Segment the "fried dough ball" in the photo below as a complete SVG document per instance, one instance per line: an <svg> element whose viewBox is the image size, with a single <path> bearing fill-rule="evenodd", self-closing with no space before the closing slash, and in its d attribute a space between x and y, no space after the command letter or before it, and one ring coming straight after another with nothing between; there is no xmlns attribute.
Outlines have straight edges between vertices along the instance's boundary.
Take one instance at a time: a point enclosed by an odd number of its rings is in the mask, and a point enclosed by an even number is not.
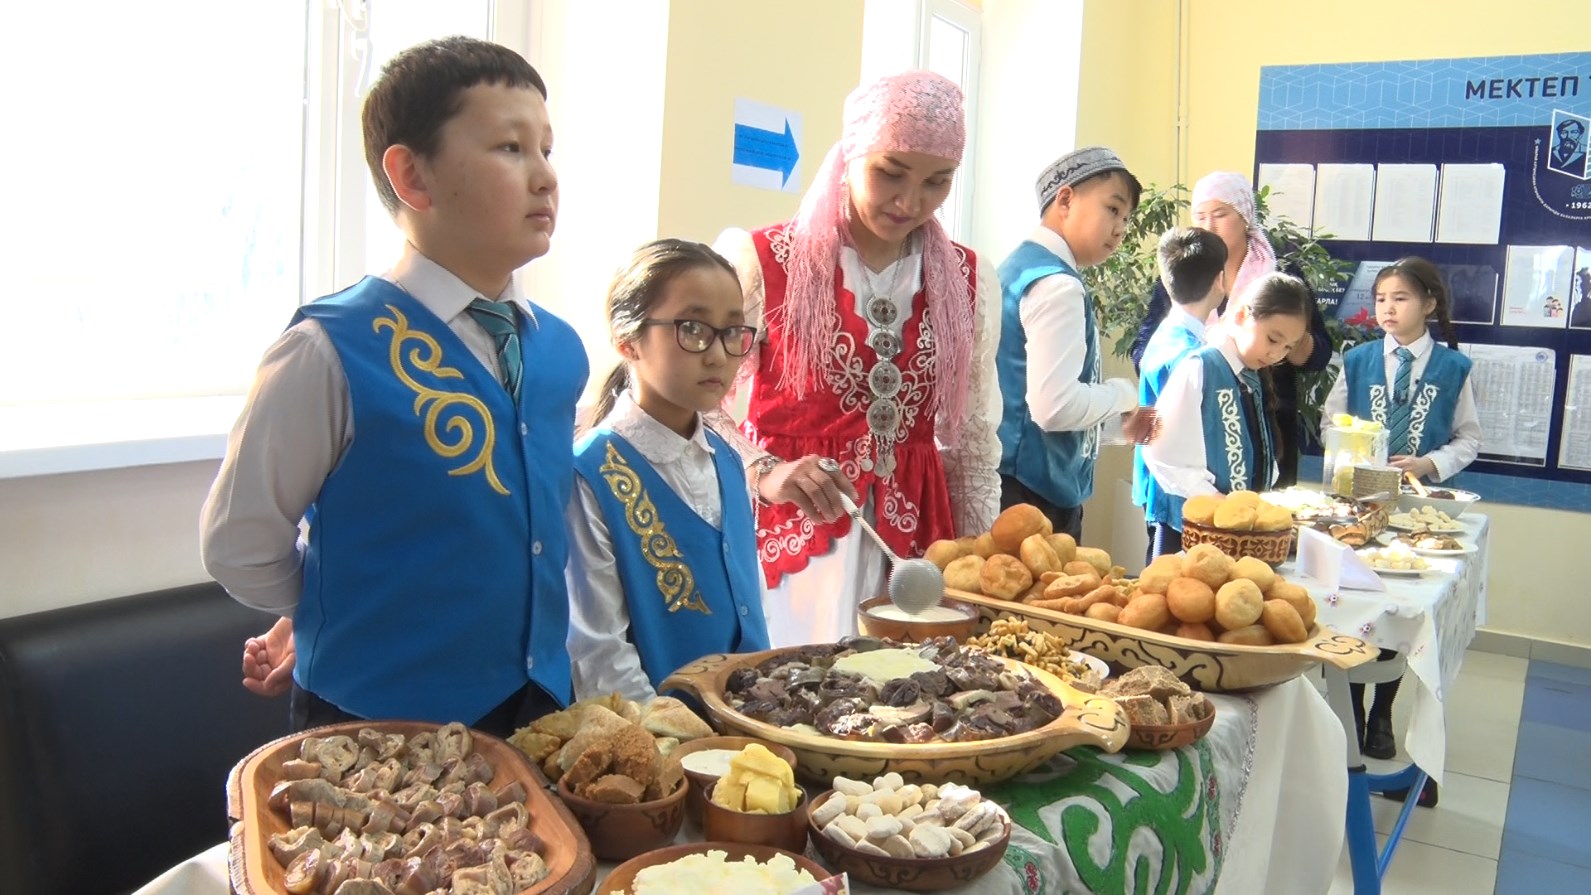
<svg viewBox="0 0 1591 895"><path fill-rule="evenodd" d="M1291 512L1285 508L1266 503L1258 507L1257 516L1254 528L1259 531L1281 531L1290 528L1294 523L1294 518Z"/></svg>
<svg viewBox="0 0 1591 895"><path fill-rule="evenodd" d="M1256 623L1261 615L1264 599L1257 585L1248 579L1236 579L1222 586L1216 593L1215 621L1224 629L1231 631Z"/></svg>
<svg viewBox="0 0 1591 895"><path fill-rule="evenodd" d="M996 554L985 561L981 569L980 576L982 593L1003 599L1014 600L1031 586L1034 579L1032 574L1019 558L1005 554Z"/></svg>
<svg viewBox="0 0 1591 895"><path fill-rule="evenodd" d="M1233 560L1218 548L1208 544L1199 544L1188 550L1183 560L1182 575L1200 580L1213 589L1218 589L1229 580L1233 564Z"/></svg>
<svg viewBox="0 0 1591 895"><path fill-rule="evenodd" d="M1258 587L1262 593L1268 593L1276 580L1276 575L1273 569L1265 562L1253 557L1243 557L1234 562L1230 575L1231 579L1245 579L1253 581Z"/></svg>
<svg viewBox="0 0 1591 895"><path fill-rule="evenodd" d="M1184 623L1179 625L1174 634L1187 639L1209 642L1215 642L1215 635L1209 626L1204 623Z"/></svg>
<svg viewBox="0 0 1591 895"><path fill-rule="evenodd" d="M1217 637L1217 641L1221 643L1237 645L1266 646L1273 645L1275 640L1262 624L1253 624L1224 632Z"/></svg>
<svg viewBox="0 0 1591 895"><path fill-rule="evenodd" d="M1053 533L1046 535L1046 539L1055 551L1062 565L1076 559L1077 543L1070 534L1064 533Z"/></svg>
<svg viewBox="0 0 1591 895"><path fill-rule="evenodd" d="M1114 623L1119 621L1119 616L1122 609L1113 603L1107 602L1100 602L1090 606L1085 610L1084 615L1089 618Z"/></svg>
<svg viewBox="0 0 1591 895"><path fill-rule="evenodd" d="M974 543L974 554L985 559L1000 552L1000 551L991 533L986 532L977 536Z"/></svg>
<svg viewBox="0 0 1591 895"><path fill-rule="evenodd" d="M964 556L972 551L957 540L940 539L930 543L923 557L942 570L951 562Z"/></svg>
<svg viewBox="0 0 1591 895"><path fill-rule="evenodd" d="M1044 599L1057 599L1065 597L1077 597L1088 593L1101 586L1102 579L1090 570L1089 574L1083 575L1064 575L1054 578L1047 583L1044 592Z"/></svg>
<svg viewBox="0 0 1591 895"><path fill-rule="evenodd" d="M1043 598L1047 583L1041 580L1036 579L1031 586L1017 598L1022 602L1028 602L1032 600Z"/></svg>
<svg viewBox="0 0 1591 895"><path fill-rule="evenodd" d="M1216 592L1201 580L1185 577L1177 577L1171 581L1165 594L1167 606L1172 615L1181 622L1192 623L1204 623L1215 617L1216 609Z"/></svg>
<svg viewBox="0 0 1591 895"><path fill-rule="evenodd" d="M1216 512L1225 499L1220 495L1197 495L1184 502L1182 513L1184 521L1207 526L1213 525Z"/></svg>
<svg viewBox="0 0 1591 895"><path fill-rule="evenodd" d="M1214 526L1224 530L1248 531L1253 530L1258 515L1256 507L1252 505L1238 504L1229 500L1222 503L1214 515Z"/></svg>
<svg viewBox="0 0 1591 895"><path fill-rule="evenodd" d="M1171 619L1165 596L1156 594L1141 594L1131 600L1125 608L1121 609L1118 618L1119 623L1148 630L1158 630L1166 625Z"/></svg>
<svg viewBox="0 0 1591 895"><path fill-rule="evenodd" d="M1263 502L1257 492L1250 490L1238 490L1226 495L1225 502L1238 506L1257 507Z"/></svg>
<svg viewBox="0 0 1591 895"><path fill-rule="evenodd" d="M1291 605L1298 614L1307 631L1313 628L1318 610L1316 603L1305 587L1284 581L1279 578L1265 594L1267 601L1279 599Z"/></svg>
<svg viewBox="0 0 1591 895"><path fill-rule="evenodd" d="M1289 602L1277 599L1264 601L1260 622L1278 643L1294 643L1302 641L1307 638L1307 630L1299 614Z"/></svg>
<svg viewBox="0 0 1591 895"><path fill-rule="evenodd" d="M1041 510L1030 504L1023 503L1014 505L1001 512L996 519L990 532L999 552L1014 556L1019 553L1020 546L1025 539L1034 534L1048 534L1053 530L1053 526Z"/></svg>
<svg viewBox="0 0 1591 895"><path fill-rule="evenodd" d="M1080 559L1075 559L1064 564L1061 570L1065 575L1087 575L1092 574L1103 578L1103 574L1092 564Z"/></svg>
<svg viewBox="0 0 1591 895"><path fill-rule="evenodd" d="M1109 553L1103 549L1087 547L1077 547L1076 552L1076 559L1090 564L1102 578L1110 574L1113 565Z"/></svg>
<svg viewBox="0 0 1591 895"><path fill-rule="evenodd" d="M1138 580L1138 588L1141 593L1150 593L1167 594L1169 586L1173 579L1177 578L1179 573L1178 569L1170 564L1162 564L1156 561L1144 569Z"/></svg>
<svg viewBox="0 0 1591 895"><path fill-rule="evenodd" d="M946 586L954 589L976 593L982 593L981 574L986 561L983 557L976 555L968 555L953 561L943 570Z"/></svg>
<svg viewBox="0 0 1591 895"><path fill-rule="evenodd" d="M1036 579L1046 572L1062 570L1063 564L1044 534L1034 534L1026 538L1020 545L1019 557Z"/></svg>

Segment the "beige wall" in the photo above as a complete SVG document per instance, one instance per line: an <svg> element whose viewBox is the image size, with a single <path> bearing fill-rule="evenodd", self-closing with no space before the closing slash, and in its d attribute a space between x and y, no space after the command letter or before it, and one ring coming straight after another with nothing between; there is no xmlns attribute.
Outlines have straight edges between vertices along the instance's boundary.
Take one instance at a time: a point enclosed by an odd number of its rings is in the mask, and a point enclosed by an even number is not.
<svg viewBox="0 0 1591 895"><path fill-rule="evenodd" d="M1169 183L1180 173L1187 184L1209 170L1252 171L1260 66L1583 51L1588 47L1583 30L1542 25L1583 19L1583 0L1528 0L1510 7L1509 15L1473 15L1444 0L1340 0L1329 5L1298 0L1087 0L1078 128L1078 143L1103 142L1116 147L1146 182ZM1482 503L1493 520L1486 630L1591 647L1591 614L1584 610L1576 554L1591 538L1591 515ZM1131 475L1124 451L1103 456L1096 495L1087 512L1088 537L1108 537L1122 512L1110 480ZM1180 9L1186 28L1179 100L1176 24ZM1177 156L1177 108L1185 109L1181 161Z"/></svg>
<svg viewBox="0 0 1591 895"><path fill-rule="evenodd" d="M863 4L857 0L808 0L799 4L705 0L673 0L668 25L669 44L658 221L658 234L711 241L727 226L747 228L775 222L793 215L801 194L754 188L731 183L734 99L748 99L802 113L800 159L803 190L809 184L826 151L839 138L844 98L857 84L861 67Z"/></svg>

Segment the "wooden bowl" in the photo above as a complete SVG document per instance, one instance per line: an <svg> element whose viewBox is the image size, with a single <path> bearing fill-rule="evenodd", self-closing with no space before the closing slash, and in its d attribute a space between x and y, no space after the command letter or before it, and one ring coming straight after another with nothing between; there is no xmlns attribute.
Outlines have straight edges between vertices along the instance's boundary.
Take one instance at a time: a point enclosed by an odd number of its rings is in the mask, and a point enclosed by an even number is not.
<svg viewBox="0 0 1591 895"><path fill-rule="evenodd" d="M1221 529L1184 521L1182 545L1186 549L1201 544L1211 544L1235 560L1244 557L1253 557L1274 566L1285 563L1292 548L1296 530L1291 526L1279 531L1241 531Z"/></svg>
<svg viewBox="0 0 1591 895"><path fill-rule="evenodd" d="M918 892L940 891L968 884L1000 864L1009 844L1011 824L1008 818L1000 836L978 850L944 858L900 858L864 853L835 841L818 829L808 816L808 832L813 846L828 867L836 873L847 873L851 879L887 889ZM831 795L831 791L819 795L812 803L821 804Z"/></svg>
<svg viewBox="0 0 1591 895"><path fill-rule="evenodd" d="M298 758L301 743L306 737L353 736L365 728L408 736L440 727L434 723L390 721L380 722L361 721L315 728L272 741L255 750L235 765L227 779L227 814L233 822L229 840L228 868L232 890L240 895L273 895L286 891L282 880L286 870L269 851L270 836L289 830L288 817L266 805L271 789L280 781L283 762ZM492 782L494 789L514 780L524 784L531 831L546 844L541 853L550 871L548 877L519 895L566 895L589 892L597 866L585 835L567 807L549 794L547 777L521 752L495 736L472 730L474 750L486 757L496 772Z"/></svg>
<svg viewBox="0 0 1591 895"><path fill-rule="evenodd" d="M736 862L748 856L760 862L766 862L777 855L783 855L793 861L799 869L807 871L816 880L824 880L829 874L821 865L805 856L766 846L714 841L669 846L628 860L614 869L595 890L594 895L628 895L638 873L648 867L663 865L692 854L703 854L715 850L725 852L727 861Z"/></svg>
<svg viewBox="0 0 1591 895"><path fill-rule="evenodd" d="M1194 640L957 590L955 598L979 605L983 627L998 617L1012 617L1026 620L1032 630L1047 631L1068 641L1074 649L1107 661L1117 671L1151 664L1165 667L1193 688L1208 693L1250 690L1286 681L1325 663L1345 670L1376 659L1378 648L1360 639L1338 633L1317 623L1303 642L1265 646L1249 646Z"/></svg>
<svg viewBox="0 0 1591 895"><path fill-rule="evenodd" d="M615 804L591 800L577 795L572 791L566 775L559 781L558 794L586 834L593 854L601 860L622 861L672 843L679 832L684 820L684 800L691 783L683 780L673 793L652 801L630 804Z"/></svg>
<svg viewBox="0 0 1591 895"><path fill-rule="evenodd" d="M1212 728L1215 715L1214 706L1211 702L1211 712L1200 720L1179 724L1153 725L1133 724L1127 748L1134 749L1162 751L1174 749L1189 745L1201 738Z"/></svg>
<svg viewBox="0 0 1591 895"><path fill-rule="evenodd" d="M809 804L806 789L800 789L800 797L796 809L780 814L758 814L733 810L713 802L709 788L704 804L703 833L705 840L769 846L795 853L804 853L807 841Z"/></svg>
<svg viewBox="0 0 1591 895"><path fill-rule="evenodd" d="M686 797L686 816L696 823L701 825L707 792L719 776L692 770L684 766L683 758L689 754L714 749L726 749L738 751L753 743L761 745L795 768L799 767L795 753L786 747L772 742L749 737L731 736L712 736L683 742L670 752L668 760L680 763L684 774L691 784Z"/></svg>
<svg viewBox="0 0 1591 895"><path fill-rule="evenodd" d="M754 653L708 655L672 673L659 690L680 689L694 695L717 728L788 746L798 757L797 773L804 779L829 787L835 775L868 780L893 770L909 782L957 782L970 785L999 782L1034 769L1061 751L1081 745L1093 745L1107 752L1118 752L1126 742L1128 727L1124 712L1113 700L1078 690L1051 673L1007 659L999 660L1016 670L1031 674L1060 699L1065 708L1063 714L1042 727L1007 737L958 743L903 744L850 740L777 727L744 715L730 705L725 694L727 678L736 669L754 667L778 654L796 652L797 646Z"/></svg>
<svg viewBox="0 0 1591 895"><path fill-rule="evenodd" d="M859 605L857 616L859 632L865 635L905 643L919 643L934 637L951 636L958 642L963 642L973 634L978 622L978 608L964 602L945 599L940 605L961 613L962 618L943 621L901 620L878 617L869 610L893 604L887 595L866 600Z"/></svg>

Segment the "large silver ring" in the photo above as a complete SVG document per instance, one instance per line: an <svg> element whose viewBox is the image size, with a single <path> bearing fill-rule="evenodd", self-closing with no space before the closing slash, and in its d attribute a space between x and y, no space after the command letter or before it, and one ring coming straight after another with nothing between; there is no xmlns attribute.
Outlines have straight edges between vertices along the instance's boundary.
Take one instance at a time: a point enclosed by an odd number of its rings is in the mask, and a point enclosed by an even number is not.
<svg viewBox="0 0 1591 895"><path fill-rule="evenodd" d="M831 458L823 458L818 461L817 465L820 470L831 473L840 471L840 464L835 460Z"/></svg>

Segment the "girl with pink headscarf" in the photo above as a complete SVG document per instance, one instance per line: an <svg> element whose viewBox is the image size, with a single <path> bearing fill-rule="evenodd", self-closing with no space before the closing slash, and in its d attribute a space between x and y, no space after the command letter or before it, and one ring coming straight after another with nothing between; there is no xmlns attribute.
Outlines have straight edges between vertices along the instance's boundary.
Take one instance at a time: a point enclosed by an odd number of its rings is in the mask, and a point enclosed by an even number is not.
<svg viewBox="0 0 1591 895"><path fill-rule="evenodd" d="M887 77L857 89L845 100L843 137L827 153L793 220L750 231L727 230L714 245L740 272L747 320L764 334L741 369L740 391L749 398L743 433L770 456L751 465L758 493L805 491L819 518L788 505L759 505L757 523L771 639L775 646L830 641L856 630L856 604L884 592L887 560L838 507L831 474L854 483L859 502L885 541L901 556L921 556L932 541L988 530L998 510L998 387L994 371L999 305L997 279L970 249L952 242L934 215L949 193L966 144L963 96L954 83L930 72L915 71ZM811 460L780 465L782 457Z"/></svg>
<svg viewBox="0 0 1591 895"><path fill-rule="evenodd" d="M1194 225L1213 232L1223 240L1229 253L1225 276L1229 296L1240 295L1250 283L1279 269L1276 255L1258 217L1253 190L1247 177L1235 172L1214 172L1200 179L1194 186L1191 204ZM1270 370L1275 404L1272 410L1280 474L1278 487L1296 483L1300 436L1297 408L1297 370L1321 371L1329 364L1332 348L1322 315L1314 308L1308 334L1280 364ZM1170 300L1163 283L1157 283L1147 313L1130 352L1137 367L1151 336L1170 309ZM1294 268L1282 271L1303 279L1301 272ZM1228 306L1224 302L1217 313L1224 316Z"/></svg>

